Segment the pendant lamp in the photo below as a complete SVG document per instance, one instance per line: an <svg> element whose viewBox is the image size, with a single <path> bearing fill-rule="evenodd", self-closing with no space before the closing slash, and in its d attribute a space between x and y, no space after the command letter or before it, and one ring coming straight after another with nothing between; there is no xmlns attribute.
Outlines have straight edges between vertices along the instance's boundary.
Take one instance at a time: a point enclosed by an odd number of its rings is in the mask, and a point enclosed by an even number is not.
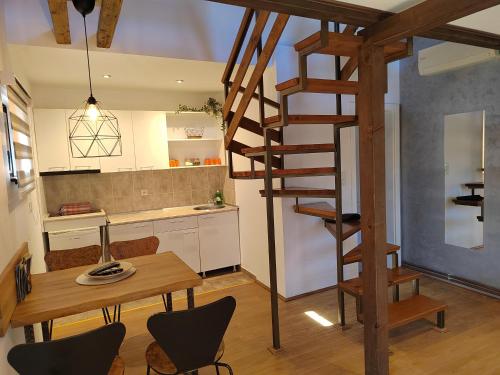
<svg viewBox="0 0 500 375"><path fill-rule="evenodd" d="M85 35L87 63L90 94L89 98L83 102L82 106L74 111L69 118L69 139L72 157L77 158L122 156L122 149L121 136L119 128L118 119L109 111L103 109L100 104L93 95L89 55L86 21L86 16L93 11L95 4L95 0L72 0L77 11L83 16Z"/></svg>

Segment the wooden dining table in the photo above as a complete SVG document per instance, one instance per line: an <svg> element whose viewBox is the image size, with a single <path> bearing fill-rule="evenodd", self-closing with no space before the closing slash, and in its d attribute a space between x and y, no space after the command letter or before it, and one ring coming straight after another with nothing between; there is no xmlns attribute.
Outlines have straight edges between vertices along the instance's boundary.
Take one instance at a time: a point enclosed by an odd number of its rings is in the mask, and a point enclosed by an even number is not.
<svg viewBox="0 0 500 375"><path fill-rule="evenodd" d="M136 269L136 273L125 279L111 284L88 286L81 285L76 282L76 278L92 267L86 266L73 268L64 270L32 275L32 290L25 300L17 304L11 319L11 327L24 327L25 337L27 343L35 342L33 325L41 322L44 340L48 340L48 321L55 319L130 302L145 298L183 290L187 291L188 308L194 308L194 287L202 285L202 278L172 252L165 253L143 256L127 259Z"/></svg>

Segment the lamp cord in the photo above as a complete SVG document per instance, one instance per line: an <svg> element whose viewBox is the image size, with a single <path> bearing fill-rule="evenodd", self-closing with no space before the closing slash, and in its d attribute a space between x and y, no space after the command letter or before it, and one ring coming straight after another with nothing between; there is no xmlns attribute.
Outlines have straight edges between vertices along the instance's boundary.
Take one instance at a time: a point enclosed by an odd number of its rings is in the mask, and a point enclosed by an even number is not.
<svg viewBox="0 0 500 375"><path fill-rule="evenodd" d="M88 70L89 84L90 92L90 96L93 97L92 87L91 74L90 65L89 52L88 41L87 32L86 21L86 17L85 15L83 16L84 24L85 37L86 47L87 60Z"/></svg>

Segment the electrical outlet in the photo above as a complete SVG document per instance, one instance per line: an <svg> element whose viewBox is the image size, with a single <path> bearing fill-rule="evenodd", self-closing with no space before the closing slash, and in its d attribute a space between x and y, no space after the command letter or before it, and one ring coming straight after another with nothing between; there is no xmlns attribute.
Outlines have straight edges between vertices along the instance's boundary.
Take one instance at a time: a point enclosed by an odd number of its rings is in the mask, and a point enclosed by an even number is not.
<svg viewBox="0 0 500 375"><path fill-rule="evenodd" d="M141 192L141 196L148 196L149 194L148 190L146 189L142 189Z"/></svg>

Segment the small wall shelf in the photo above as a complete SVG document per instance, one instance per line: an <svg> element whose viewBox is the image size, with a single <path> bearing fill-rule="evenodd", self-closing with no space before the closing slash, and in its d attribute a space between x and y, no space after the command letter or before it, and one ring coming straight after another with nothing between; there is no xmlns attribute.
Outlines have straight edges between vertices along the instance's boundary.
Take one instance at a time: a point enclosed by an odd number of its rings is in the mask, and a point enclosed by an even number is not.
<svg viewBox="0 0 500 375"><path fill-rule="evenodd" d="M220 121L217 119L204 113L182 113L178 114L167 114L167 125L169 157L170 160L179 160L180 167L171 167L172 169L179 168L213 167L219 165L203 165L205 159L220 159L224 165L225 161L225 152L223 140L223 133L220 128ZM187 138L185 128L203 128L203 137L199 138ZM186 159L199 159L202 165L198 166L184 166Z"/></svg>

